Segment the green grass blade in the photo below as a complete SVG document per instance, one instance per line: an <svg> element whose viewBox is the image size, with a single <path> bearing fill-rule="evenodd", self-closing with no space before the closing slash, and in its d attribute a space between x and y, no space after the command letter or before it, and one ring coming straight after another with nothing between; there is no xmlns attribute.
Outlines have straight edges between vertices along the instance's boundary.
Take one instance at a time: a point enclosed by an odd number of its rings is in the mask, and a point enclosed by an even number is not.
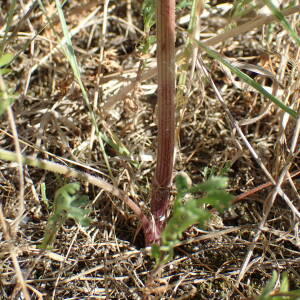
<svg viewBox="0 0 300 300"><path fill-rule="evenodd" d="M66 46L63 48L68 59L70 63L75 77L79 84L80 84L81 80L81 77L79 69L74 50L71 40L69 32L67 26L64 16L62 8L62 6L59 0L55 0L59 17L62 27L64 37L66 41Z"/></svg>
<svg viewBox="0 0 300 300"><path fill-rule="evenodd" d="M90 104L86 90L82 81L80 71L72 44L70 36L64 15L61 4L59 0L55 0L58 13L63 32L64 37L66 42L62 49L64 51L73 71L74 76L80 87L86 107L88 108L89 114L93 124L95 126L96 132L100 146L102 152L104 157L105 162L111 176L112 176L112 173L104 147L103 141L100 136L98 127L96 124L96 118L92 108Z"/></svg>
<svg viewBox="0 0 300 300"><path fill-rule="evenodd" d="M269 280L261 293L261 295L256 299L259 300L267 300L271 299L269 297L270 294L273 290L276 284L276 283L278 276L277 272L275 271L273 271L273 274L271 279Z"/></svg>
<svg viewBox="0 0 300 300"><path fill-rule="evenodd" d="M1 70L3 70L4 69L0 69L0 116L4 113L9 106L13 104L17 97L17 95L12 94L8 91L5 83L3 79Z"/></svg>
<svg viewBox="0 0 300 300"><path fill-rule="evenodd" d="M17 1L16 0L12 0L11 3L9 11L5 20L5 24L6 24L4 36L1 43L0 44L0 56L2 55L5 48L5 45L7 41L8 31L9 33L10 28L13 18L14 13L16 8L16 5Z"/></svg>
<svg viewBox="0 0 300 300"><path fill-rule="evenodd" d="M292 28L287 20L279 9L273 4L271 0L263 0L264 2L268 7L271 11L274 16L276 16L284 28L288 31L289 35L293 38L297 45L300 46L300 41L299 37L295 31Z"/></svg>
<svg viewBox="0 0 300 300"><path fill-rule="evenodd" d="M258 83L246 74L239 69L235 67L228 61L218 53L205 45L202 42L194 40L197 44L198 46L204 50L213 58L217 60L227 67L235 74L246 83L248 84L265 96L265 97L269 99L284 111L289 114L295 119L297 118L297 112L287 106L282 102L274 96L268 92Z"/></svg>
<svg viewBox="0 0 300 300"><path fill-rule="evenodd" d="M90 117L95 128L96 133L105 162L111 176L112 178L112 172L109 163L108 158L105 151L103 142L105 136L107 140L108 139L105 134L100 133L97 124L95 115L91 105L90 104L86 90L82 81L80 71L72 44L71 39L65 19L61 4L59 0L55 0L63 32L64 37L66 42L63 49L67 58L68 59L74 74L74 76L80 87L82 92L83 97L85 104L88 109ZM123 154L126 153L130 158L130 151L122 144ZM113 147L116 151L122 146L118 145L118 147ZM114 145L114 142L109 143Z"/></svg>
<svg viewBox="0 0 300 300"><path fill-rule="evenodd" d="M10 64L13 58L13 55L9 53L6 53L1 56L0 54L0 68L4 67L6 65Z"/></svg>

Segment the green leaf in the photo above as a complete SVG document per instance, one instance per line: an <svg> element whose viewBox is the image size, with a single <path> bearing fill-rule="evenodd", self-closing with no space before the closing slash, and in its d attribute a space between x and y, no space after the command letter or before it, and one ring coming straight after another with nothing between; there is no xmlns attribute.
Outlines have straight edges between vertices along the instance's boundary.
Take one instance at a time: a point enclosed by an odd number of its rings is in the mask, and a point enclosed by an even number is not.
<svg viewBox="0 0 300 300"><path fill-rule="evenodd" d="M191 187L191 180L189 176L184 172L181 172L177 174L175 178L175 182L177 191L185 190Z"/></svg>
<svg viewBox="0 0 300 300"><path fill-rule="evenodd" d="M180 10L186 8L190 8L192 5L192 0L183 0L179 2L176 6L176 10Z"/></svg>
<svg viewBox="0 0 300 300"><path fill-rule="evenodd" d="M272 277L267 283L261 294L258 298L258 300L269 300L270 298L269 296L270 294L274 289L277 281L278 275L276 271L273 271L273 273Z"/></svg>
<svg viewBox="0 0 300 300"><path fill-rule="evenodd" d="M287 272L284 272L282 275L281 283L280 288L280 292L288 292L289 290L289 284Z"/></svg>
<svg viewBox="0 0 300 300"><path fill-rule="evenodd" d="M228 179L225 177L218 176L214 176L212 177L211 177L206 181L203 183L193 186L190 190L191 193L196 193L199 191L207 192L211 191L215 189L223 189L227 187Z"/></svg>
<svg viewBox="0 0 300 300"><path fill-rule="evenodd" d="M9 95L0 91L0 116L5 112L8 107L12 105L15 100L17 99L17 95Z"/></svg>
<svg viewBox="0 0 300 300"><path fill-rule="evenodd" d="M0 68L1 68L6 65L10 64L10 63L13 59L14 56L12 54L8 53L5 53L7 54L2 54L4 55L0 56Z"/></svg>
<svg viewBox="0 0 300 300"><path fill-rule="evenodd" d="M260 296L259 296L254 299L261 300L293 300L291 299L299 300L300 298L300 290L289 291L288 275L285 271L282 275L282 278L280 284L280 290L278 291L275 290L276 284L278 277L277 271L273 271L273 274L271 280L267 283Z"/></svg>
<svg viewBox="0 0 300 300"><path fill-rule="evenodd" d="M0 75L4 75L9 73L11 70L12 69L7 68L4 68L0 69Z"/></svg>
<svg viewBox="0 0 300 300"><path fill-rule="evenodd" d="M72 202L72 206L77 207L81 207L87 205L89 201L89 197L87 195L83 195L79 197Z"/></svg>
<svg viewBox="0 0 300 300"><path fill-rule="evenodd" d="M71 183L65 185L57 190L55 194L54 202L53 211L51 215L48 220L43 240L39 248L44 249L48 249L55 240L56 235L60 228L69 217L82 226L89 226L91 219L87 216L91 210L79 208L88 203L88 198L86 195L82 196L78 194L80 187L79 183Z"/></svg>
<svg viewBox="0 0 300 300"><path fill-rule="evenodd" d="M153 25L155 24L155 1L153 0L144 0L142 5L142 9L141 13L144 19L144 29L145 33L148 33Z"/></svg>
<svg viewBox="0 0 300 300"><path fill-rule="evenodd" d="M215 208L220 212L223 212L224 210L229 208L230 204L230 202L234 197L223 191L217 191L210 193L207 197L200 199L199 199L198 203L211 205Z"/></svg>
<svg viewBox="0 0 300 300"><path fill-rule="evenodd" d="M194 224L199 224L202 228L211 216L211 213L204 209L203 210L204 204L208 204L212 205L218 209L223 210L229 206L230 201L233 197L224 191L223 190L227 185L227 179L222 177L214 177L208 180L207 182L191 187L191 181L187 174L180 172L175 178L175 180L177 191L172 215L168 221L166 226L161 235L161 247L156 246L152 247L152 257L156 259L156 264L164 263L173 257L174 248L182 236L182 233L189 227ZM205 192L206 196L202 198L198 199L191 197L187 199L183 198L188 194L192 195L200 191Z"/></svg>
<svg viewBox="0 0 300 300"><path fill-rule="evenodd" d="M152 258L154 258L157 264L158 262L159 264L161 254L160 249L160 247L156 244L152 244L151 247L151 254Z"/></svg>

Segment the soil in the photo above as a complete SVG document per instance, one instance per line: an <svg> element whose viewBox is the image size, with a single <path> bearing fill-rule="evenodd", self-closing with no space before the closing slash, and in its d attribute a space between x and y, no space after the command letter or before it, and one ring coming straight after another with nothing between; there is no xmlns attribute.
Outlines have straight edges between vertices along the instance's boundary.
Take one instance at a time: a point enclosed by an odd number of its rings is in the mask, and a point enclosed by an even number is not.
<svg viewBox="0 0 300 300"><path fill-rule="evenodd" d="M245 84L219 63L200 50L202 61L236 122L240 122L242 131L259 158L255 158L233 126L209 81L198 64L192 79L190 65L184 92L184 101L178 107L178 143L174 174L178 171L185 171L196 185L213 175L226 175L229 181L228 191L236 197L250 191L244 198L236 199L228 211L218 213L211 209L213 217L204 229L194 224L184 234L171 260L154 274L155 261L150 257L150 248L145 248L140 222L123 201L81 179L81 194L88 195L91 223L88 227L81 226L69 218L58 230L50 250L39 249L53 205L56 191L66 183L79 181L23 164L24 184L22 189L17 163L1 161L0 178L0 216L1 222L0 243L1 268L0 285L0 299L26 299L21 285L26 286L31 299L254 299L270 279L273 271L287 271L291 289L300 289L299 192L300 188L299 131L299 120L294 120L256 91ZM155 43L145 55L140 52L140 45L145 41L141 11L142 1L108 1L107 15L102 0L68 1L63 10L80 70L80 75L100 133L106 136L106 140L98 139L82 90L67 58L62 50L63 33L54 2L45 1L44 11L37 4L26 17L25 14L35 1L18 1L7 35L4 30L10 5L0 3L0 43L6 38L4 51L15 56L10 73L2 76L7 94L15 97L11 110L1 115L0 139L1 149L16 151L12 125L15 124L22 154L53 161L102 178L127 193L146 213L149 209L150 192L155 160L157 126L155 118L157 84L155 76L142 81L142 75L155 66ZM293 40L280 24L275 22L226 39L211 47L228 58L245 64L244 71L294 110L299 112L299 51ZM201 40L206 40L254 19L248 15L237 18L225 12L226 7L232 10L232 1L212 2L207 4L201 19ZM186 41L190 6L176 11L177 29L176 46L180 52ZM278 195L272 200L275 189L262 167L263 165L276 182L285 174L281 187L287 198ZM247 69L247 64L261 67L272 73L272 77ZM289 23L294 25L299 22L300 14L288 16ZM269 182L269 186L256 191L256 187ZM130 84L133 88L125 92L125 87ZM255 17L260 17L258 10L254 10ZM154 25L150 34L156 34ZM276 90L274 77L279 83ZM178 77L182 67L178 64ZM42 196L45 185L46 198ZM244 264L249 253L251 258ZM23 204L25 210L19 214Z"/></svg>

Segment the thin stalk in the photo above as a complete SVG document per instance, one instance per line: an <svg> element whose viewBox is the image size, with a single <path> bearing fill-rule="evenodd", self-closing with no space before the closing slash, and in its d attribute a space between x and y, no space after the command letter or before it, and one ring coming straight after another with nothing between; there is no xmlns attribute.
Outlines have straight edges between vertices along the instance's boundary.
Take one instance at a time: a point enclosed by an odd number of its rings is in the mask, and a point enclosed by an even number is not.
<svg viewBox="0 0 300 300"><path fill-rule="evenodd" d="M223 42L231 38L245 33L256 28L259 28L272 22L277 20L275 16L270 15L268 16L259 17L250 22L248 22L216 36L208 39L202 42L207 46L213 46ZM129 92L135 88L136 84L136 77L131 83L124 87L117 93L109 98L104 105L102 109L104 115L107 115L121 99L123 99ZM153 78L157 73L157 67L151 68L144 72L141 77L140 82ZM287 16L298 13L300 12L300 5L296 5L298 6L288 8L282 12L284 16ZM177 55L177 62L180 62L181 59L185 57L185 52L181 50ZM51 56L49 55L47 59ZM37 66L33 67L36 68Z"/></svg>
<svg viewBox="0 0 300 300"><path fill-rule="evenodd" d="M29 156L21 156L21 160L22 164L25 164L30 166L35 167L48 171L64 175L65 177L74 178L80 179L98 187L99 187L105 191L110 193L120 199L129 207L130 207L137 217L139 217L143 224L149 223L146 219L141 209L132 199L128 197L126 193L99 177L94 176L84 172L78 171L72 168L60 164L45 160ZM0 148L0 159L3 160L17 162L18 160L18 156L16 153L5 150Z"/></svg>
<svg viewBox="0 0 300 300"><path fill-rule="evenodd" d="M157 36L157 56L158 78L158 113L157 117L158 123L158 137L157 162L154 176L152 186L151 212L153 216L153 220L152 233L144 229L146 246L155 243L159 243L161 231L163 230L168 212L170 199L170 189L172 177L174 158L175 136L175 0L156 0Z"/></svg>
<svg viewBox="0 0 300 300"><path fill-rule="evenodd" d="M17 1L15 0L13 0L11 3L9 11L7 16L5 20L5 24L6 24L4 36L1 43L0 44L0 56L2 55L5 49L7 41L7 37L10 30L11 25L13 20L13 16L16 8Z"/></svg>

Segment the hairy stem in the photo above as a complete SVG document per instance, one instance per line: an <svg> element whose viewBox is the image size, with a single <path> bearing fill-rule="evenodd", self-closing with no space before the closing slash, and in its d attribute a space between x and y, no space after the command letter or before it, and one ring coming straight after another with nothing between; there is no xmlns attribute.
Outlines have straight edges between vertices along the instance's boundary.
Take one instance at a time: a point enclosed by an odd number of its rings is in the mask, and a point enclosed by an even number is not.
<svg viewBox="0 0 300 300"><path fill-rule="evenodd" d="M144 227L149 227L151 222L147 220L146 216L145 216L140 208L133 200L128 197L126 193L119 189L102 179L91 175L60 164L49 161L28 156L21 156L22 163L31 166L35 167L56 173L64 175L66 177L77 178L86 181L91 184L95 185L112 194L123 201L127 205L129 206L142 223ZM18 161L17 154L6 150L0 149L0 159L8 161Z"/></svg>
<svg viewBox="0 0 300 300"><path fill-rule="evenodd" d="M157 161L156 168L153 180L151 206L151 212L154 218L153 231L153 235L145 233L145 240L148 246L154 242L159 243L160 234L165 225L165 220L168 212L170 197L170 188L172 176L174 156L175 136L175 45L175 0L157 0L156 4L157 26L157 56L158 78L158 113L157 117L158 123L158 140Z"/></svg>

